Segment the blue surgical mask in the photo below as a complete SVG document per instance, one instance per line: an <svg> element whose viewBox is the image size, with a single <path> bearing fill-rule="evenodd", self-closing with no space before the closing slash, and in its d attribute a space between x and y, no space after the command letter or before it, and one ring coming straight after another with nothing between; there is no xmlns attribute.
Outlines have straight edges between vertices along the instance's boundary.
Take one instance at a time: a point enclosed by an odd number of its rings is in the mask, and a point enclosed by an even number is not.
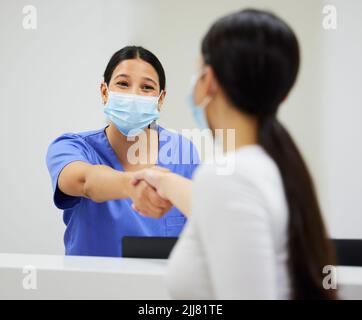
<svg viewBox="0 0 362 320"><path fill-rule="evenodd" d="M209 96L205 97L202 102L198 105L197 106L194 100L194 93L196 84L199 79L203 74L202 72L199 76L194 76L191 81L191 86L187 99L188 104L191 109L193 117L196 123L200 129L204 129L209 128L209 126L206 115L205 110L207 106L210 102L211 101L211 97Z"/></svg>
<svg viewBox="0 0 362 320"><path fill-rule="evenodd" d="M158 104L162 91L159 96L144 96L132 94L120 93L108 90L108 100L105 106L104 111L107 117L118 129L123 135L131 137L139 134L148 126L153 122L157 120L160 116L158 109Z"/></svg>

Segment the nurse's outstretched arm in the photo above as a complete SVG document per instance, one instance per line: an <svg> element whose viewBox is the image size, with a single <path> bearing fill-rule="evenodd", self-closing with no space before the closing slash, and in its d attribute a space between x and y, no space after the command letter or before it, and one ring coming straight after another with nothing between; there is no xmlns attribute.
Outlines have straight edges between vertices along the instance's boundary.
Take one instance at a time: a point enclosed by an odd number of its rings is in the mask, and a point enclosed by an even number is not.
<svg viewBox="0 0 362 320"><path fill-rule="evenodd" d="M155 190L144 182L142 185L133 186L131 183L134 173L130 172L121 172L105 165L93 165L80 161L74 161L66 166L59 175L58 182L59 189L64 193L71 196L80 196L88 198L96 202L101 202L118 199L129 198L148 215L155 218L159 218L173 206L169 201L162 199Z"/></svg>
<svg viewBox="0 0 362 320"><path fill-rule="evenodd" d="M135 172L132 182L133 185L136 185L142 181L145 181L154 188L161 197L168 200L182 212L185 216L189 216L190 212L191 202L191 198L192 180L183 177L174 173L170 172L166 172L156 167L152 169L145 169ZM144 213L135 204L134 206L135 210L139 211L140 213Z"/></svg>

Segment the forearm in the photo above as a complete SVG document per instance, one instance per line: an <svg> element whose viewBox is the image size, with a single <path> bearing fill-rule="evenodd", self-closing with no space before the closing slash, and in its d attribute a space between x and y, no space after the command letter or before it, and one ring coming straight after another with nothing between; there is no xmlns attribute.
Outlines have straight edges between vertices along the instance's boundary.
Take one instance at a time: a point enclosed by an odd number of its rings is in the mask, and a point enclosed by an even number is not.
<svg viewBox="0 0 362 320"><path fill-rule="evenodd" d="M132 176L131 173L122 172L115 170L110 167L102 165L93 165L86 171L83 191L85 196L96 202L102 202L110 200L128 198L129 196L130 181Z"/></svg>
<svg viewBox="0 0 362 320"><path fill-rule="evenodd" d="M187 216L189 216L191 207L191 195L192 181L179 175L172 173L166 173L161 183L163 184L162 188L165 192L167 199L183 213Z"/></svg>

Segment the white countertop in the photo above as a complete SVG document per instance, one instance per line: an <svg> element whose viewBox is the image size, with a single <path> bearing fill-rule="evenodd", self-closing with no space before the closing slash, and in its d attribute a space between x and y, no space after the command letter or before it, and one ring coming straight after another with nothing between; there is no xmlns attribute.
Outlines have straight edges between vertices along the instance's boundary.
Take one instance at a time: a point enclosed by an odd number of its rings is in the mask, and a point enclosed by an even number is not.
<svg viewBox="0 0 362 320"><path fill-rule="evenodd" d="M165 271L167 260L157 259L144 259L122 258L95 257L83 256L70 256L48 255L11 254L0 253L0 269L5 268L22 268L27 265L31 265L40 270L74 271L85 272L118 273L135 274L144 274L163 275Z"/></svg>
<svg viewBox="0 0 362 320"><path fill-rule="evenodd" d="M169 299L164 280L167 265L167 260L151 259L112 258L94 257L64 256L18 254L12 254L0 253L0 299L136 299ZM362 299L362 267L337 267L337 280L342 298L351 299ZM29 268L36 271L36 277L37 289L24 289L23 281L29 274Z"/></svg>
<svg viewBox="0 0 362 320"><path fill-rule="evenodd" d="M15 254L0 253L0 299L142 299L169 299L164 280L167 260L155 259L141 259L94 257ZM37 289L24 289L24 280L30 274L28 270L36 270Z"/></svg>

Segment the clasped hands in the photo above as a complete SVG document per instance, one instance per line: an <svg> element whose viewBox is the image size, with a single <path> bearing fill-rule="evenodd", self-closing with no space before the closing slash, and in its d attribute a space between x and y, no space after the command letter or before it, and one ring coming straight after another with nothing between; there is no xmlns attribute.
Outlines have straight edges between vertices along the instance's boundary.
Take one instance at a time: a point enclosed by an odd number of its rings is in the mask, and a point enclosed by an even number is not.
<svg viewBox="0 0 362 320"><path fill-rule="evenodd" d="M130 197L133 202L132 208L139 213L144 216L155 218L160 218L172 208L172 204L167 197L166 189L164 191L163 182L171 173L170 171L164 168L158 167L154 167L140 170L132 173L130 192Z"/></svg>

